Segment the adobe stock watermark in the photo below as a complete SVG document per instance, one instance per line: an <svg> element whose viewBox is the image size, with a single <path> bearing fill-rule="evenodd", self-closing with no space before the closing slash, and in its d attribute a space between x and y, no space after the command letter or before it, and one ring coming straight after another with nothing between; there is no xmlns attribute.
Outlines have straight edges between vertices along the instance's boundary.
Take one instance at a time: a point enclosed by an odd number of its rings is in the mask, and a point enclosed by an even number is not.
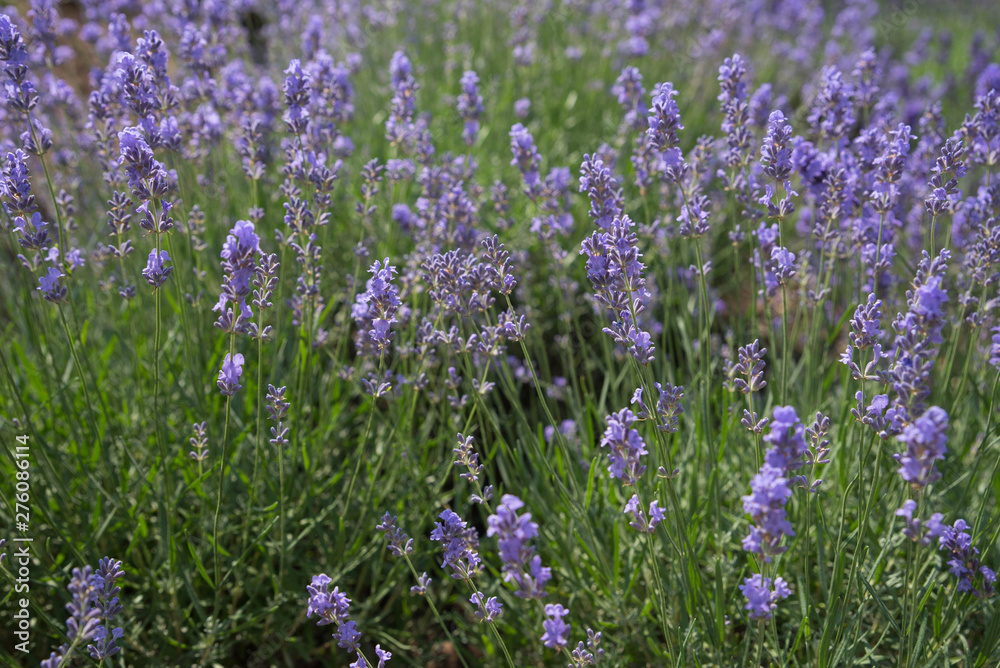
<svg viewBox="0 0 1000 668"><path fill-rule="evenodd" d="M30 508L30 456L29 435L18 435L13 455L16 470L14 485L14 525L20 535L11 540L17 547L9 558L12 579L14 580L15 610L13 617L13 634L17 641L14 646L15 651L25 653L29 652L31 618L30 607L30 590L31 558L28 543L33 541L30 532L31 513ZM0 540L0 549L4 546L6 540ZM0 563L7 556L0 553Z"/></svg>

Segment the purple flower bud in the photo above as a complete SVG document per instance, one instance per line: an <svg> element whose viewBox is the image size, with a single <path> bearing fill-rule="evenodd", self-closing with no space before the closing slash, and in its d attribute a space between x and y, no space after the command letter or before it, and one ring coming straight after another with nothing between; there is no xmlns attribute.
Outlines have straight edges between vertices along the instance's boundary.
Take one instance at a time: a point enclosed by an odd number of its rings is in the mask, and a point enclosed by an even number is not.
<svg viewBox="0 0 1000 668"><path fill-rule="evenodd" d="M543 623L543 627L545 631L541 639L546 647L559 650L567 645L567 636L570 630L571 625L565 623L562 618L570 612L560 604L547 604L544 608L544 612L547 618Z"/></svg>
<svg viewBox="0 0 1000 668"><path fill-rule="evenodd" d="M739 588L747 599L746 610L750 611L750 619L770 620L778 602L790 596L791 590L782 578L778 577L773 580L763 577L759 573L747 578Z"/></svg>
<svg viewBox="0 0 1000 668"><path fill-rule="evenodd" d="M158 255L155 249L150 251L147 261L147 265L141 272L143 276L154 289L161 287L173 271L173 266L167 267L166 263L171 261L169 254L166 250L160 250Z"/></svg>
<svg viewBox="0 0 1000 668"><path fill-rule="evenodd" d="M237 352L234 357L227 353L218 377L217 384L223 396L231 397L244 387L239 383L243 372L244 356Z"/></svg>
<svg viewBox="0 0 1000 668"><path fill-rule="evenodd" d="M50 267L45 275L39 277L39 287L35 289L41 291L44 299L51 302L56 303L64 302L67 294L67 287L60 284L59 279L64 275L56 267Z"/></svg>
<svg viewBox="0 0 1000 668"><path fill-rule="evenodd" d="M898 438L907 448L905 453L893 455L901 465L897 472L916 489L920 489L940 479L941 475L936 468L935 461L943 459L947 451L947 442L948 414L942 409L933 405L921 416L908 426Z"/></svg>

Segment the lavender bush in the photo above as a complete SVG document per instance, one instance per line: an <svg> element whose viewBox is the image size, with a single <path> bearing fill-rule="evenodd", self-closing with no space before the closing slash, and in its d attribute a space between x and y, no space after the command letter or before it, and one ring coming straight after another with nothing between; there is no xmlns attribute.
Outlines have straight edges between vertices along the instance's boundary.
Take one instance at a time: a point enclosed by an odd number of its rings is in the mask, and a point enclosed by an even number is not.
<svg viewBox="0 0 1000 668"><path fill-rule="evenodd" d="M6 612L27 598L32 640L24 647L5 629L0 660L16 666L593 666L997 666L1000 660L996 575L1000 534L1000 319L1000 22L988 2L946 12L930 3L798 2L331 2L30 0L0 12L0 238L0 440L5 534L0 541Z"/></svg>

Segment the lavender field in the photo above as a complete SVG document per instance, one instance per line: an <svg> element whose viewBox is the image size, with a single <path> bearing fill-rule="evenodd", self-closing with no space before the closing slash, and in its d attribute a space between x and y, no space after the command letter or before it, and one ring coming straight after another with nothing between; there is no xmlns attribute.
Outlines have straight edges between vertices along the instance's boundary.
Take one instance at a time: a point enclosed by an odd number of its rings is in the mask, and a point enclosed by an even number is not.
<svg viewBox="0 0 1000 668"><path fill-rule="evenodd" d="M1000 622L995 571L1000 565L1000 14L993 3L633 0L31 0L0 10L0 202L0 663L44 668L409 666L998 667Z"/></svg>

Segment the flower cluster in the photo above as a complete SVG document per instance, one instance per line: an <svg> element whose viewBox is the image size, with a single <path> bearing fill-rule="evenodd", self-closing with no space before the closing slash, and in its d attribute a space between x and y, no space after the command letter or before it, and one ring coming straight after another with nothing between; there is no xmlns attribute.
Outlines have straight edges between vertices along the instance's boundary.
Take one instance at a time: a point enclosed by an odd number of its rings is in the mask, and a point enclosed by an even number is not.
<svg viewBox="0 0 1000 668"><path fill-rule="evenodd" d="M626 214L614 217L607 231L595 232L583 242L581 253L587 256L587 274L595 290L595 297L599 303L611 310L614 316L611 327L603 330L624 347L639 364L645 365L652 361L655 348L649 333L641 329L637 320L645 308L645 302L649 297L643 272L644 266L640 259L636 234L632 231L633 222Z"/></svg>
<svg viewBox="0 0 1000 668"><path fill-rule="evenodd" d="M551 578L551 568L541 566L541 558L534 553L534 547L528 543L538 535L538 524L531 521L531 513L517 515L517 511L525 506L517 496L505 494L496 508L496 512L488 517L487 536L496 536L503 568L505 582L513 582L518 588L515 595L521 598L538 599L545 597L545 586Z"/></svg>
<svg viewBox="0 0 1000 668"><path fill-rule="evenodd" d="M685 412L681 402L684 396L684 388L680 386L674 386L669 383L663 384L655 381L654 386L659 394L655 407L655 416L656 428L660 431L671 433L676 433L678 429L679 417ZM636 404L639 410L635 415L635 419L640 421L654 419L653 414L642 400L643 388L639 387L634 391L630 404Z"/></svg>
<svg viewBox="0 0 1000 668"><path fill-rule="evenodd" d="M894 455L900 466L897 472L915 489L921 489L940 479L941 475L934 462L943 458L947 452L947 431L949 422L948 415L944 410L936 406L932 406L922 415L907 426L897 439L906 445L906 452Z"/></svg>
<svg viewBox="0 0 1000 668"><path fill-rule="evenodd" d="M396 273L396 268L389 264L389 258L385 258L383 262L375 261L369 269L371 276L364 292L358 295L351 313L358 326L358 332L356 342L360 353L384 353L393 339L394 334L390 329L392 324L396 322L395 316L401 304L397 289L391 282Z"/></svg>
<svg viewBox="0 0 1000 668"><path fill-rule="evenodd" d="M959 519L951 526L946 526L941 529L939 536L939 549L951 557L947 562L951 573L959 580L958 591L971 593L978 598L989 598L995 593L996 573L979 561L979 549L972 546L971 536L964 530L970 528L964 520Z"/></svg>
<svg viewBox="0 0 1000 668"><path fill-rule="evenodd" d="M401 556L411 554L413 550L413 539L410 538L398 528L397 523L398 518L386 512L383 517L381 523L374 528L383 533L387 541L387 549L395 556Z"/></svg>
<svg viewBox="0 0 1000 668"><path fill-rule="evenodd" d="M470 580L479 573L481 561L478 553L479 545L478 533L474 527L468 527L467 523L456 513L450 510L445 510L440 515L441 522L435 522L435 528L430 535L431 540L442 543L444 551L442 569L450 566L453 570L451 577L457 579Z"/></svg>
<svg viewBox="0 0 1000 668"><path fill-rule="evenodd" d="M776 577L773 581L758 574L754 574L743 581L739 588L747 600L745 607L751 619L770 620L779 600L791 596L791 590L781 577Z"/></svg>
<svg viewBox="0 0 1000 668"><path fill-rule="evenodd" d="M70 615L66 622L69 644L63 644L45 660L41 662L42 668L54 668L71 663L74 649L83 642L92 641L86 648L94 660L100 661L118 654L121 650L119 643L125 633L122 627L111 628L112 623L122 610L118 595L121 590L117 583L124 573L121 568L122 562L106 557L100 560L96 572L89 566L74 568L68 589L72 595L72 601L65 606Z"/></svg>
<svg viewBox="0 0 1000 668"><path fill-rule="evenodd" d="M624 486L634 486L648 467L640 462L642 456L648 454L643 440L637 429L632 427L636 420L636 416L630 409L623 409L619 412L610 414L607 418L608 425L601 439L600 446L609 448L608 457L610 463L608 470L611 477L621 480Z"/></svg>

